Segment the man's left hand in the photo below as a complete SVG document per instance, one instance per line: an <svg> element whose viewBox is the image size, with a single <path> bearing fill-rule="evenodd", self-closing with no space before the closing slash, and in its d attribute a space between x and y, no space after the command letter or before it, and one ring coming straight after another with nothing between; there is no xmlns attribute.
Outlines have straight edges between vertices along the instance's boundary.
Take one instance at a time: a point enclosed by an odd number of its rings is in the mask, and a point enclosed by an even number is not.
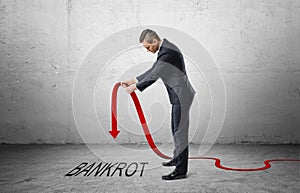
<svg viewBox="0 0 300 193"><path fill-rule="evenodd" d="M134 90L138 89L136 87L136 85L131 85L127 87L126 88L126 92L129 94L131 94Z"/></svg>

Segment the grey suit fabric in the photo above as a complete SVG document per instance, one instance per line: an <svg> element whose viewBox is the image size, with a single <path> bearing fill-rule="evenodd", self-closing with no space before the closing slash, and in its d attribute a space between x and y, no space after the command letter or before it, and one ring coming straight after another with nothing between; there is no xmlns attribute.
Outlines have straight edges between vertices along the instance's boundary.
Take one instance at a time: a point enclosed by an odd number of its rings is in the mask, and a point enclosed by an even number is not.
<svg viewBox="0 0 300 193"><path fill-rule="evenodd" d="M190 108L192 104L195 92L188 78L185 67L183 56L179 49L173 44L166 39L163 39L163 42L159 50L156 62L153 65L149 70L142 74L137 77L138 82L136 86L138 90L142 91L151 85L159 78L161 78L168 92L169 100L172 105L172 126L171 128L175 147L173 160L176 162L176 170L182 173L186 173L188 165L188 138L189 118L189 114Z"/></svg>
<svg viewBox="0 0 300 193"><path fill-rule="evenodd" d="M159 50L156 62L155 62L151 68L140 76L136 77L139 82L135 86L141 91L142 91L155 82L159 78L161 78L165 85L167 89L170 101L171 104L182 103L188 102L193 99L195 92L188 79L185 68L185 65L182 53L180 51L177 47L166 39L164 39L162 44Z"/></svg>

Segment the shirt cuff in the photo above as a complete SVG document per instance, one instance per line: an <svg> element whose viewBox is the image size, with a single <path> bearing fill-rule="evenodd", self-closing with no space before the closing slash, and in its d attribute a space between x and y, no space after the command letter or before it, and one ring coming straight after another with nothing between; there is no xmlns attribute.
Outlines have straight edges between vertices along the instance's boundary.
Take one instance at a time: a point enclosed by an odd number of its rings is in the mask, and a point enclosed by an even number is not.
<svg viewBox="0 0 300 193"><path fill-rule="evenodd" d="M137 78L134 78L135 82L138 83L139 82Z"/></svg>

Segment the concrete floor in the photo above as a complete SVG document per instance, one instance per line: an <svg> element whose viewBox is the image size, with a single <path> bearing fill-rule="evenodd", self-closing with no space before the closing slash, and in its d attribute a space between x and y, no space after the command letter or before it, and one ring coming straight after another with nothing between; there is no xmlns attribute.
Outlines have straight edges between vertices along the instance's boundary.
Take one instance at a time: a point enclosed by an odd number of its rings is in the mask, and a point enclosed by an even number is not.
<svg viewBox="0 0 300 193"><path fill-rule="evenodd" d="M96 145L88 147L84 145L0 145L0 192L108 192L112 193L119 192L136 192L140 193L145 192L160 192L164 193L169 192L240 192L254 192L258 193L269 192L273 192L296 193L300 192L300 188L299 184L300 178L299 162L275 162L270 169L264 171L250 172L238 172L221 170L214 167L214 162L209 160L191 160L189 163L189 173L187 179L176 181L162 181L160 176L172 172L172 168L167 168L160 165L163 159L159 158L150 151L145 151L149 147L145 145L127 145L123 146L115 145ZM230 167L259 167L263 166L263 160L267 159L282 158L294 158L299 159L299 145L216 145L204 156L215 156L221 158L223 165ZM83 162L93 163L94 161L99 162L118 162L122 161L128 163L145 161L150 163L145 168L143 176L137 175L130 177L115 175L109 178L105 175L100 176L65 176L65 174ZM197 155L199 145L191 145L190 155ZM172 144L161 146L162 150L167 153L172 152ZM90 148L101 155L100 158L90 151Z"/></svg>

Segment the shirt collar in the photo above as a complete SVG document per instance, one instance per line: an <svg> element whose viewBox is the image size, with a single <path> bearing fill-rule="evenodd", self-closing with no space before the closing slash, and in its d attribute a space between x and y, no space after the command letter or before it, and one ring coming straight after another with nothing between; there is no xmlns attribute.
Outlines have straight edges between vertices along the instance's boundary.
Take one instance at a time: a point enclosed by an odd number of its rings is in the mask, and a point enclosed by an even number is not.
<svg viewBox="0 0 300 193"><path fill-rule="evenodd" d="M162 39L159 46L158 50L160 51L161 47L161 45L162 45L164 40Z"/></svg>

